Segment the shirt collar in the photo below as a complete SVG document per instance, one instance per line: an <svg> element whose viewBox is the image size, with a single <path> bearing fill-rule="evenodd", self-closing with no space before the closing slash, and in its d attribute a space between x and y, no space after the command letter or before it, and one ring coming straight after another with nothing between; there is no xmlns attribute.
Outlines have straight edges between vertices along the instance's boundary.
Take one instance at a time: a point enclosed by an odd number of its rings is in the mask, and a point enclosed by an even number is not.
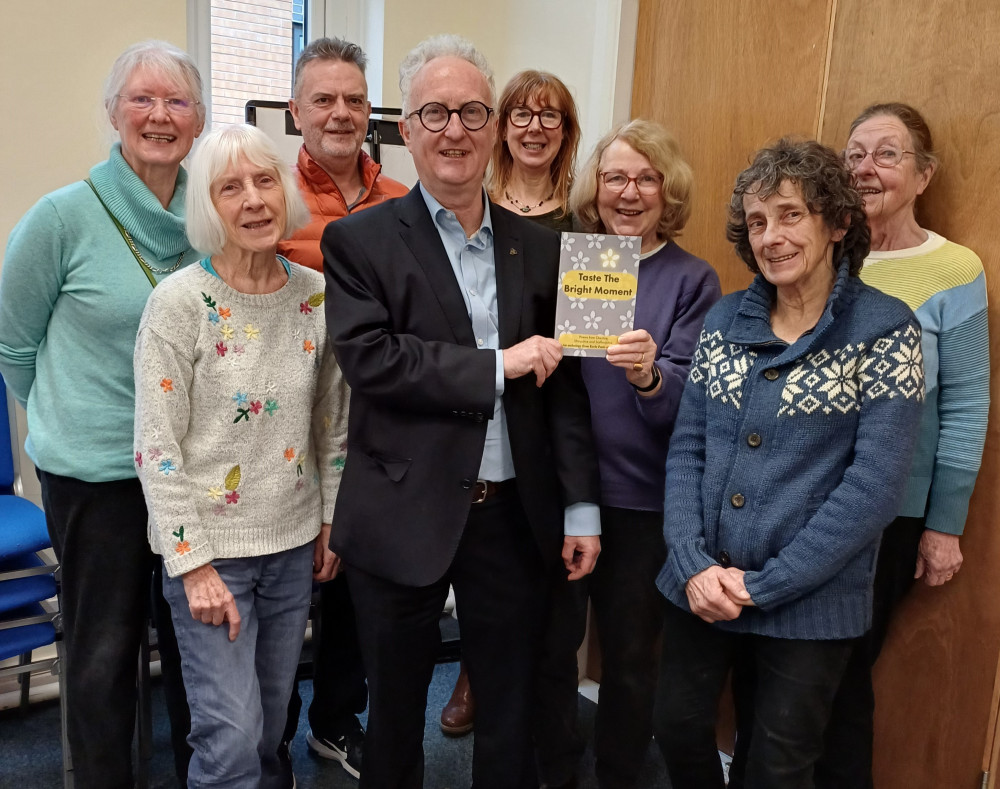
<svg viewBox="0 0 1000 789"><path fill-rule="evenodd" d="M421 194L438 230L453 233L456 228L465 236L464 232L453 211L447 209L428 192L422 182L418 182ZM483 218L479 229L468 239L468 243L483 249L492 241L494 235L489 201L484 188L482 194L484 209Z"/></svg>

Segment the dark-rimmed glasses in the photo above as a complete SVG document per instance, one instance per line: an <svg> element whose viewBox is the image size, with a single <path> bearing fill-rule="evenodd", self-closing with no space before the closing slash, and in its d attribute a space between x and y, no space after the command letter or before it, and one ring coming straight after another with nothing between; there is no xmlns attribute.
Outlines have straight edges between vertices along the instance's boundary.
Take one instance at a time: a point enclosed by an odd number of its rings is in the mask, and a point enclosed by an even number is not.
<svg viewBox="0 0 1000 789"><path fill-rule="evenodd" d="M900 149L888 146L881 146L873 151L868 151L862 148L848 148L843 153L843 158L848 170L853 171L860 167L866 157L870 155L875 166L886 169L893 168L899 165L906 154L915 155L915 152Z"/></svg>
<svg viewBox="0 0 1000 789"><path fill-rule="evenodd" d="M507 117L512 125L519 128L524 128L530 125L534 117L538 116L541 127L552 130L559 128L563 123L564 115L561 111L551 108L544 108L538 111L534 111L527 107L519 106L510 110Z"/></svg>
<svg viewBox="0 0 1000 789"><path fill-rule="evenodd" d="M439 132L444 130L450 122L452 115L457 115L463 126L469 131L476 131L481 129L486 125L493 110L482 102L476 101L464 103L459 109L451 109L438 102L431 102L408 114L407 119L416 115L425 129L431 132Z"/></svg>
<svg viewBox="0 0 1000 789"><path fill-rule="evenodd" d="M127 107L137 112L151 112L157 102L162 102L166 111L172 115L189 115L200 102L193 100L181 98L165 98L143 95L136 95L130 96L119 94L118 97L124 100Z"/></svg>
<svg viewBox="0 0 1000 789"><path fill-rule="evenodd" d="M598 174L605 187L610 191L616 193L623 193L630 182L634 182L638 192L649 195L659 193L663 179L659 174L651 173L643 173L634 177L630 177L620 171L606 171Z"/></svg>

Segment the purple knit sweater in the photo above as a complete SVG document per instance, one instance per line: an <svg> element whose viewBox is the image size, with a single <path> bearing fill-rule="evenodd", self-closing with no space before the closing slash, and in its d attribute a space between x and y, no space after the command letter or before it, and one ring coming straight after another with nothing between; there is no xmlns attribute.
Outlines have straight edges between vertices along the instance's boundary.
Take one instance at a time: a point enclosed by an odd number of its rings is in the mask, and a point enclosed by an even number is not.
<svg viewBox="0 0 1000 789"><path fill-rule="evenodd" d="M665 461L676 414L706 311L721 297L719 280L713 269L704 261L688 253L671 241L648 257L643 257L639 265L634 328L647 330L658 345L656 363L663 381L659 391L653 396L641 397L626 380L624 371L599 358L582 359L583 374L590 398L593 426L597 447L604 505L627 509L662 512L664 507Z"/></svg>

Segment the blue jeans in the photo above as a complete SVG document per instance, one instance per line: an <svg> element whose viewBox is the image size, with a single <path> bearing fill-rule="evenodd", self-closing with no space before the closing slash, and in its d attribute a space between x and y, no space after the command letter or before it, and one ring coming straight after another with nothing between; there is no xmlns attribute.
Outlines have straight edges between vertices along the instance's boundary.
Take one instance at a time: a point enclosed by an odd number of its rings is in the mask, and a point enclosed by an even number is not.
<svg viewBox="0 0 1000 789"><path fill-rule="evenodd" d="M653 728L674 789L724 789L723 774L716 745L715 728L719 699L730 668L738 658L754 661L757 683L753 728L746 768L746 789L814 789L813 768L823 751L823 735L843 671L856 640L809 640L785 639L724 631L664 600L664 641Z"/></svg>
<svg viewBox="0 0 1000 789"><path fill-rule="evenodd" d="M181 578L164 578L164 594L171 607L191 714L191 733L188 740L194 750L188 773L188 789L210 786L231 789L280 789L286 783L276 755L285 724L287 706L303 641L311 592L313 542L279 553L258 557L214 560L212 564L233 595L242 620L240 634L230 643L228 622L219 627L204 624L192 618Z"/></svg>

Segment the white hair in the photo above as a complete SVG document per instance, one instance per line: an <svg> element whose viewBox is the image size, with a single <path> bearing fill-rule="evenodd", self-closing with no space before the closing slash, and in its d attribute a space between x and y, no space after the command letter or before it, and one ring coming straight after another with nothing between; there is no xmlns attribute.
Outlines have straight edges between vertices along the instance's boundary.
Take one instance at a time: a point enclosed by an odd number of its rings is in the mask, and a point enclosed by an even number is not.
<svg viewBox="0 0 1000 789"><path fill-rule="evenodd" d="M487 60L469 40L454 34L441 34L426 39L417 45L402 61L399 68L399 85L402 96L402 111L404 118L411 111L409 96L413 78L422 67L432 60L441 57L456 57L467 61L477 68L488 84L491 106L495 105L496 92L493 72Z"/></svg>
<svg viewBox="0 0 1000 789"><path fill-rule="evenodd" d="M202 79L195 63L189 54L174 45L167 42L155 40L147 40L130 46L116 59L105 82L104 91L104 104L109 116L114 112L118 99L128 80L137 69L142 68L158 71L182 88L196 104L199 121L204 123L206 112L204 100Z"/></svg>
<svg viewBox="0 0 1000 789"><path fill-rule="evenodd" d="M185 207L187 235L192 247L209 255L219 254L227 242L226 229L212 199L211 186L230 165L244 158L254 165L274 171L279 179L283 192L286 217L283 238L287 238L310 221L311 216L301 196L295 179L269 137L258 128L244 124L221 125L204 136L194 155L190 164Z"/></svg>

